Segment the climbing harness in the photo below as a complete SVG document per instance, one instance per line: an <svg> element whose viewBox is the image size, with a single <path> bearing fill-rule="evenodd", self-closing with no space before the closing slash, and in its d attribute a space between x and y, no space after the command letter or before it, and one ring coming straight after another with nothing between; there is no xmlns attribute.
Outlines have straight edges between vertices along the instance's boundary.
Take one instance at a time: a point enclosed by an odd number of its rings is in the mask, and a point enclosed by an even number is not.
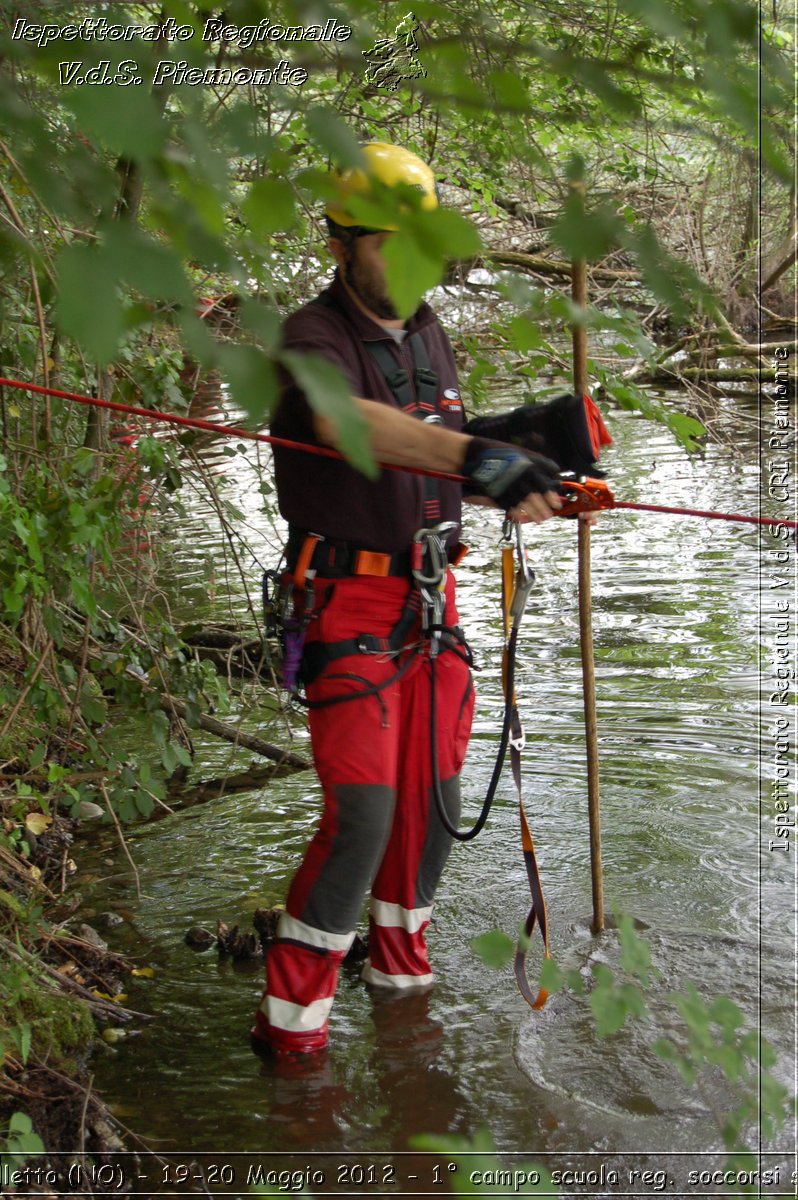
<svg viewBox="0 0 798 1200"><path fill-rule="evenodd" d="M427 423L444 424L437 403L437 376L431 368L426 347L420 333L415 333L407 339L414 365L413 386L405 369L397 366L388 346L382 342L366 342L366 348L381 371L400 408L407 413ZM440 522L441 508L437 478L427 475L424 480L424 504L423 513L425 525L430 526Z"/></svg>
<svg viewBox="0 0 798 1200"><path fill-rule="evenodd" d="M446 536L458 526L453 522L446 522L416 533L410 552L390 556L355 548L349 543L332 541L315 534L306 535L293 562L297 538L289 538L287 549L289 567L266 572L263 579L264 617L268 635L281 645L283 661L281 683L297 703L308 708L324 707L373 695L399 680L428 643L433 656L442 648L456 650L471 666L471 655L461 629L443 625L446 571L461 560L465 547L446 548ZM396 624L386 638L367 633L336 642L304 641L311 619L320 614L331 596L336 580L355 575L403 577L413 581ZM363 679L363 689L314 702L301 694L299 686L311 684L331 663L360 654L380 656L397 661L397 672L380 685ZM358 678L350 673L340 678Z"/></svg>
<svg viewBox="0 0 798 1200"><path fill-rule="evenodd" d="M406 369L398 363L394 355L395 345L383 340L367 340L362 343L388 386L398 407L403 411L427 423L444 424L438 405L438 376L432 368L426 345L419 331L408 336L403 344L408 346L413 365L412 378ZM426 527L440 522L441 512L438 479L446 477L435 473L424 473L424 489L423 516ZM346 313L335 300L329 291L325 291L311 301L311 305L334 310L352 329L353 339L360 340Z"/></svg>
<svg viewBox="0 0 798 1200"><path fill-rule="evenodd" d="M277 600L268 601L268 581L264 576L265 611L272 622L276 618L283 650L282 686L306 707L323 707L375 694L402 676L428 640L431 654L437 654L443 632L442 619L445 599L441 584L448 566L447 535L458 528L455 522L440 523L441 508L437 479L429 475L424 480L423 517L426 526L417 532L409 551L396 554L381 553L290 527L286 550L290 581L284 578L277 587ZM417 587L411 588L398 623L386 639L367 634L335 643L305 642L305 635L314 610L314 588L322 589L323 581L354 575L413 577ZM385 340L363 342L400 409L424 422L443 423L437 404L438 381L421 335L417 332L406 339L413 364L413 378L397 360L392 346ZM380 685L364 681L364 689L313 702L299 695L298 683L311 684L331 662L360 653L381 655L398 660L405 655L394 677ZM346 319L346 315L327 291L310 303L338 312ZM421 615L421 639L408 644L407 637ZM452 553L458 560L466 550L458 544ZM451 636L465 643L459 631L446 631Z"/></svg>
<svg viewBox="0 0 798 1200"><path fill-rule="evenodd" d="M280 670L280 681L282 689L292 695L296 694L299 686L301 666L306 632L313 614L315 599L313 585L314 571L307 572L303 587L295 588L290 577L279 570L265 571L262 579L264 624L266 636L279 646Z"/></svg>

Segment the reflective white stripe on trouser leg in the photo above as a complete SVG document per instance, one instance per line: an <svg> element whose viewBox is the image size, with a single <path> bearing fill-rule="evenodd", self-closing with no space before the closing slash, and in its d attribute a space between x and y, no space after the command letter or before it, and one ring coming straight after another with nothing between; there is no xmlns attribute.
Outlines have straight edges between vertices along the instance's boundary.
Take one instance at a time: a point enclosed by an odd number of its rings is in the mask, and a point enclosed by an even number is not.
<svg viewBox="0 0 798 1200"><path fill-rule="evenodd" d="M415 933L430 921L432 910L432 906L416 909L407 909L397 904L379 900L372 897L370 901L370 916L377 925L384 927L398 927L409 933Z"/></svg>
<svg viewBox="0 0 798 1200"><path fill-rule="evenodd" d="M374 925L387 929L400 929L411 938L422 931L429 922L432 911L432 905L416 909L408 909L398 904L384 901L371 897L370 902L370 917ZM416 989L430 987L434 982L434 975L430 972L419 974L389 974L374 967L369 957L364 965L361 976L364 981L373 985L400 990Z"/></svg>
<svg viewBox="0 0 798 1200"><path fill-rule="evenodd" d="M302 1006L271 996L266 996L260 1006L270 1025L283 1030L298 1033L302 1033L320 1029L328 1019L333 1003L334 997L319 999L306 1006Z"/></svg>
<svg viewBox="0 0 798 1200"><path fill-rule="evenodd" d="M306 924L300 920L285 912L280 916L277 932L278 938L300 942L318 949L347 952L351 946L355 936L355 932L340 934L324 931Z"/></svg>
<svg viewBox="0 0 798 1200"><path fill-rule="evenodd" d="M377 970L367 961L361 973L361 977L364 982L377 986L401 990L426 988L434 984L434 975L430 973L422 975L390 975Z"/></svg>
<svg viewBox="0 0 798 1200"><path fill-rule="evenodd" d="M278 924L278 937L269 952L267 963L267 988L259 1009L270 1026L289 1034L303 1035L323 1030L332 1008L338 967L354 938L354 932L341 934L318 929L284 912Z"/></svg>

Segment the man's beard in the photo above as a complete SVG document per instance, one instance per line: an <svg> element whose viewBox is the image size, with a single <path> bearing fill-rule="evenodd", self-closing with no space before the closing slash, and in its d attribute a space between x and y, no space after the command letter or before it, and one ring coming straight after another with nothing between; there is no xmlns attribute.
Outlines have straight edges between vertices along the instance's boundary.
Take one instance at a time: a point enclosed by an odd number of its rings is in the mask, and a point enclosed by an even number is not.
<svg viewBox="0 0 798 1200"><path fill-rule="evenodd" d="M377 316L386 320L395 320L399 318L398 311L387 293L360 269L359 264L355 266L356 248L352 247L347 257L345 273L345 280L348 285L366 307Z"/></svg>

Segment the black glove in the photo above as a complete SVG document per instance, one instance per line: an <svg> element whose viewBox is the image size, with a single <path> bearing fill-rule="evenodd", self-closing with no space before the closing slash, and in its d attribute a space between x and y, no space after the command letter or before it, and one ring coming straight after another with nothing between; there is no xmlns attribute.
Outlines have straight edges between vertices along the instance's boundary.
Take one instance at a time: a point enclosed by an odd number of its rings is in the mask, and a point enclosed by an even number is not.
<svg viewBox="0 0 798 1200"><path fill-rule="evenodd" d="M470 419L463 431L476 436L494 438L515 444L553 459L557 464L560 471L571 472L578 476L587 475L603 478L604 474L595 466L598 459L589 428L585 402L581 397L565 394L546 404L524 405L508 413ZM609 444L609 435L600 437L603 444ZM603 425L599 414L596 419Z"/></svg>
<svg viewBox="0 0 798 1200"><path fill-rule="evenodd" d="M543 493L550 491L559 493L560 487L557 476L559 470L556 463L540 455L520 450L508 444L473 436L468 445L462 471L473 486L473 490L486 494L506 511L521 503L530 492Z"/></svg>

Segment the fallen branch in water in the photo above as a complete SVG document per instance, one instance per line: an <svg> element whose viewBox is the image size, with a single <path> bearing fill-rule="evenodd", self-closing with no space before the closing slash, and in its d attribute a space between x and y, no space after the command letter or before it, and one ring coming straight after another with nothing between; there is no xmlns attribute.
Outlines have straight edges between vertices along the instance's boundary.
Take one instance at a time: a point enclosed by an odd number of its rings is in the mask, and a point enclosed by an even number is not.
<svg viewBox="0 0 798 1200"><path fill-rule="evenodd" d="M253 764L248 770L204 781L190 788L182 789L170 789L168 796L170 802L179 805L180 810L197 805L228 795L255 790L265 786L275 778L288 773L285 767L275 764L271 766L260 766ZM169 814L165 811L157 810L149 818L150 822L161 819Z"/></svg>
<svg viewBox="0 0 798 1200"><path fill-rule="evenodd" d="M280 765L299 770L310 769L311 762L303 757L204 713L200 713L197 722L199 728L232 744L254 752ZM189 707L182 701L166 693L158 695L158 706L167 714L187 720ZM95 675L101 677L108 669L99 658L89 656L85 665ZM128 668L127 675L137 682L143 691L154 691L140 673ZM65 645L61 649L61 653L73 660L78 651Z"/></svg>
<svg viewBox="0 0 798 1200"><path fill-rule="evenodd" d="M723 357L728 358L745 358L771 356L777 349L788 350L793 354L798 347L798 342L775 342L773 343L749 344L719 344L706 347L697 347L689 351L689 357L696 357L702 356L714 359Z"/></svg>
<svg viewBox="0 0 798 1200"><path fill-rule="evenodd" d="M281 766L291 767L297 770L309 769L311 765L309 760L221 721L207 714L199 713L198 724L200 728L233 744L253 751ZM188 706L174 697L164 694L159 697L159 705L164 711L186 719L188 712Z"/></svg>
<svg viewBox="0 0 798 1200"><path fill-rule="evenodd" d="M243 678L260 679L269 684L274 681L274 673L262 651L261 641L249 645L240 641L226 649L221 649L208 644L190 643L190 648L195 659L211 662L219 675L231 682L233 678ZM248 651L257 647L257 653L254 659Z"/></svg>
<svg viewBox="0 0 798 1200"><path fill-rule="evenodd" d="M640 359L624 371L623 378L637 383L673 386L680 382L717 383L758 383L765 379L772 379L773 360L768 361L766 356L783 347L782 343L748 344L728 326L684 337L659 352L653 361ZM721 359L757 360L759 365L719 366L709 364ZM788 382L795 387L795 373L790 373ZM706 359L706 365L696 365L696 360ZM789 342L785 348L793 350L797 345Z"/></svg>
<svg viewBox="0 0 798 1200"><path fill-rule="evenodd" d="M182 630L180 634L182 642L191 647L209 647L224 650L258 650L263 646L260 638L247 638L235 629L217 625L208 625L201 628L192 627Z"/></svg>
<svg viewBox="0 0 798 1200"><path fill-rule="evenodd" d="M683 367L678 364L667 366L661 365L654 371L642 372L635 377L638 381L653 383L673 383L679 379L709 382L732 382L759 381L767 378L767 372L761 368L721 368ZM796 378L795 374L790 374L789 381L794 387Z"/></svg>

